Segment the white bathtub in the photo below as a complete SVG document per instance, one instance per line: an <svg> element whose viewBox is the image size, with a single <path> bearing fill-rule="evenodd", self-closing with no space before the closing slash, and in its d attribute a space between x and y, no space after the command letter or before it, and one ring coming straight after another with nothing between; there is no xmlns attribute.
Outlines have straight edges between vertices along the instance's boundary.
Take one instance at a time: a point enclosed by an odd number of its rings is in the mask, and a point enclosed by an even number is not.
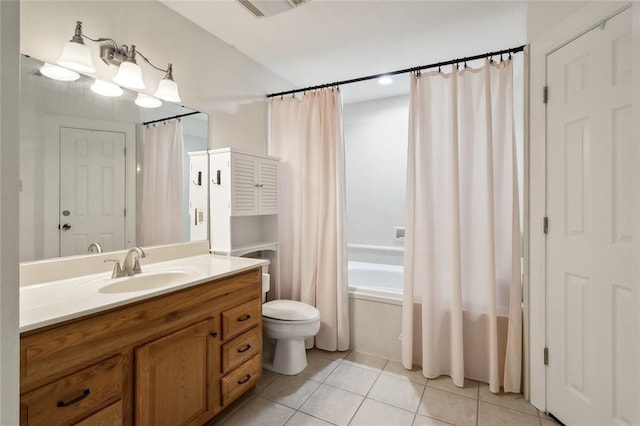
<svg viewBox="0 0 640 426"><path fill-rule="evenodd" d="M350 261L348 265L349 299L350 303L350 349L397 361L401 360L401 347L399 339L401 331L402 309L403 266Z"/></svg>
<svg viewBox="0 0 640 426"><path fill-rule="evenodd" d="M375 297L389 298L393 303L402 299L403 285L403 266L358 262L352 261L348 263L348 276L349 290L350 294L361 296L368 295Z"/></svg>

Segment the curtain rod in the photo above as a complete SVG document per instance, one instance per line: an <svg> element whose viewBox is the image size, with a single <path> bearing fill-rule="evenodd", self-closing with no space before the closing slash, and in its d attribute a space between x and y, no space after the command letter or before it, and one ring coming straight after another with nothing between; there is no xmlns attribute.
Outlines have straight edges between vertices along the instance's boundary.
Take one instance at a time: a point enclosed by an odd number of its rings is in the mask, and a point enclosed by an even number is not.
<svg viewBox="0 0 640 426"><path fill-rule="evenodd" d="M193 115L202 113L199 111L195 111L193 112L187 113L174 116L156 120L141 123L144 125L147 125L169 120L176 119Z"/></svg>
<svg viewBox="0 0 640 426"><path fill-rule="evenodd" d="M385 73L376 74L358 78L329 83L298 89L269 94L265 95L268 98L292 94L330 87L344 85L368 80L377 79L384 76L389 76L418 71L426 69L433 68L480 59L507 54L516 53L523 51L526 45L521 46L468 57L454 59L446 61L403 69Z"/></svg>

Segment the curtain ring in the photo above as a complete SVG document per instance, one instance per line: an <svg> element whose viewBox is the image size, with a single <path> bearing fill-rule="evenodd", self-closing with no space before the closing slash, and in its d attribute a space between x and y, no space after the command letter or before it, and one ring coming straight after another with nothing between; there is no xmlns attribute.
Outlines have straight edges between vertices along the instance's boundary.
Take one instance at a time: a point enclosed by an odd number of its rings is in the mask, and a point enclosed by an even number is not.
<svg viewBox="0 0 640 426"><path fill-rule="evenodd" d="M441 66L438 66L438 73L439 73L443 72L441 70Z"/></svg>
<svg viewBox="0 0 640 426"><path fill-rule="evenodd" d="M511 60L512 59L512 55L510 51L509 54L508 59Z"/></svg>
<svg viewBox="0 0 640 426"><path fill-rule="evenodd" d="M500 62L503 62L504 61L503 56L503 54L501 54L500 57Z"/></svg>
<svg viewBox="0 0 640 426"><path fill-rule="evenodd" d="M467 67L467 63L465 60L464 65L465 70L468 66Z"/></svg>
<svg viewBox="0 0 640 426"><path fill-rule="evenodd" d="M420 77L421 75L421 70L417 70L416 73L416 77Z"/></svg>

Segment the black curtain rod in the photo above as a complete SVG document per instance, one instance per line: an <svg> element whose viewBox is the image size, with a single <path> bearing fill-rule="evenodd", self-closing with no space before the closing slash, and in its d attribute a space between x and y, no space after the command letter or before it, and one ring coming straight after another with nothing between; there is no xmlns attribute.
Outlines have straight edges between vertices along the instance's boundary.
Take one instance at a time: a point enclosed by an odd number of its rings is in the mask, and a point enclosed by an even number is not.
<svg viewBox="0 0 640 426"><path fill-rule="evenodd" d="M202 113L199 111L196 111L188 113L165 118L146 122L141 123L144 125L147 125L156 123L164 121L168 121L174 119L176 119L193 115Z"/></svg>
<svg viewBox="0 0 640 426"><path fill-rule="evenodd" d="M319 85L298 89L269 94L266 96L269 98L288 95L292 94L348 84L375 79L385 76L389 76L407 73L459 63L495 56L516 53L523 51L526 45L523 45L518 47L467 57L450 60L432 64L408 68L385 73L376 74L358 78Z"/></svg>

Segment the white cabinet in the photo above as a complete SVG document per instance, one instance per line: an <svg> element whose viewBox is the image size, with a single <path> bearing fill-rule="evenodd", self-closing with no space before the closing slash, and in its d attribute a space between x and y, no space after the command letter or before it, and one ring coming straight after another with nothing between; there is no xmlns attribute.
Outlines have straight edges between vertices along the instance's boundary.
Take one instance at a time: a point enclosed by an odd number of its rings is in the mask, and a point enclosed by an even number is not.
<svg viewBox="0 0 640 426"><path fill-rule="evenodd" d="M208 151L196 151L188 153L190 161L189 203L190 241L199 241L208 239L208 210L209 206Z"/></svg>
<svg viewBox="0 0 640 426"><path fill-rule="evenodd" d="M278 214L278 195L277 191L278 177L278 162L275 158L250 155L229 150L225 152L212 153L212 162L216 164L214 179L217 175L217 171L221 169L221 180L224 175L229 175L230 207L230 216L246 216L274 214ZM225 182L220 182L220 186L225 187ZM228 170L224 170L225 166L226 161Z"/></svg>
<svg viewBox="0 0 640 426"><path fill-rule="evenodd" d="M210 195L211 229L210 236L211 248L214 253L236 255L240 256L258 250L276 250L277 242L278 184L278 158L242 153L229 148L209 150Z"/></svg>

